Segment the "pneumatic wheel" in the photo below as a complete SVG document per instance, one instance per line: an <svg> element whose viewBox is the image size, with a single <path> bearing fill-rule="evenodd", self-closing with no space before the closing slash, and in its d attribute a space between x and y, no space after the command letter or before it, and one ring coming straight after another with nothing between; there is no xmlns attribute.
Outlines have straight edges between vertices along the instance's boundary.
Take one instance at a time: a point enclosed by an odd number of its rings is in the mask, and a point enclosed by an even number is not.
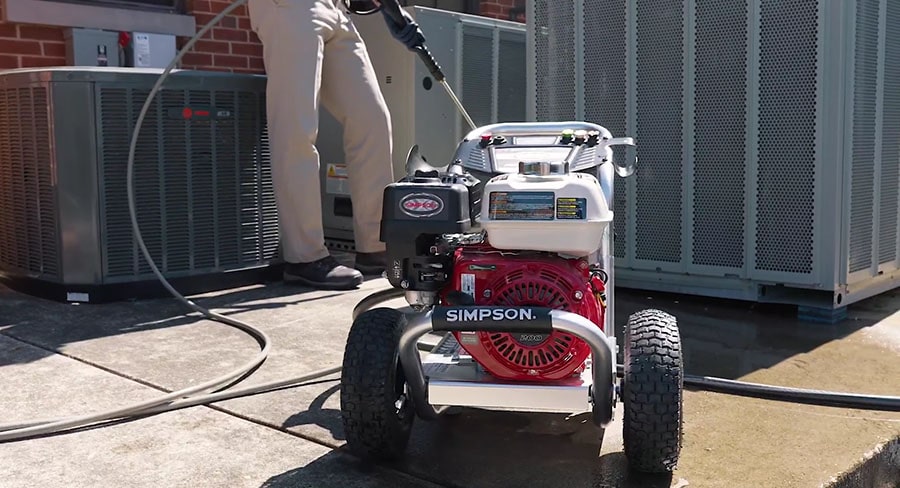
<svg viewBox="0 0 900 488"><path fill-rule="evenodd" d="M624 407L623 432L624 448L630 467L636 471L648 473L668 473L674 470L678 462L682 444L683 414L683 361L680 334L675 317L658 310L644 310L630 316L625 333L624 377L622 383L622 394Z"/></svg>
<svg viewBox="0 0 900 488"><path fill-rule="evenodd" d="M347 444L352 453L367 461L379 462L397 460L402 456L408 443L415 414L411 401L407 394L406 382L399 359L399 342L405 322L403 314L397 310L388 308L376 308L360 314L351 326L345 349L342 369L340 401L343 425Z"/></svg>

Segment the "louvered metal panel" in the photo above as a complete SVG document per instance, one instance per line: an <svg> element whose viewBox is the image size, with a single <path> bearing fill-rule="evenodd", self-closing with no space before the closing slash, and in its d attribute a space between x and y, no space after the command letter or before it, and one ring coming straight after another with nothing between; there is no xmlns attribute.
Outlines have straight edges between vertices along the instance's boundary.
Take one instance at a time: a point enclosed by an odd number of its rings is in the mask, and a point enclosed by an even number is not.
<svg viewBox="0 0 900 488"><path fill-rule="evenodd" d="M462 57L465 61L462 65L462 98L465 102L469 114L477 126L486 125L494 121L495 97L495 72L494 68L497 64L494 55L494 45L493 28L484 26L462 24ZM470 129L467 123L461 120L461 133L466 134Z"/></svg>
<svg viewBox="0 0 900 488"><path fill-rule="evenodd" d="M46 87L33 85L5 88L0 95L0 185L0 268L46 279L57 279L60 273L59 254L60 246L56 211L57 205L52 168L50 126L48 115L48 95Z"/></svg>
<svg viewBox="0 0 900 488"><path fill-rule="evenodd" d="M898 261L898 213L900 213L900 201L898 201L898 181L900 181L900 26L900 2L887 2L885 6L885 25L893 28L883 29L884 41L883 95L882 110L883 115L881 131L881 176L880 187L881 195L879 220L879 264L891 266Z"/></svg>
<svg viewBox="0 0 900 488"><path fill-rule="evenodd" d="M141 184L135 190L139 225L148 250L163 272L175 276L189 274L198 269L225 269L273 260L277 248L277 217L267 159L258 158L262 129L260 116L265 102L261 94L227 90L170 90L162 92L144 120L157 122L145 124L139 136L135 156L134 179ZM131 130L148 92L140 89L124 89L104 84L98 88L100 118L105 128L101 145L102 185L108 253L105 257L105 268L110 277L132 278L152 273L133 239L129 213L122 203L127 197L125 182L128 145L132 136ZM184 107L211 107L234 115L212 122L182 118Z"/></svg>
<svg viewBox="0 0 900 488"><path fill-rule="evenodd" d="M93 301L87 287L137 283L154 277L133 236L127 198L127 162L133 127L159 70L134 70L111 68L55 68L6 71L0 77L0 246L0 274L14 280L33 278L65 287L65 296L74 301ZM170 279L264 268L278 262L279 238L265 121L265 77L217 73L183 72L171 77L147 113L135 148L134 189L138 220L144 241L161 271Z"/></svg>
<svg viewBox="0 0 900 488"><path fill-rule="evenodd" d="M497 110L496 121L511 122L526 121L526 96L527 82L525 42L525 32L519 31L504 30L499 32L498 58L496 62L497 70Z"/></svg>
<svg viewBox="0 0 900 488"><path fill-rule="evenodd" d="M529 113L532 120L566 120L573 116L606 126L617 136L635 136L639 157L636 177L615 180L615 253L619 283L631 287L837 308L900 285L900 235L898 231L900 158L900 3L887 0L850 0L843 2L784 0L633 0L573 0L569 2L528 1L530 84ZM573 25L563 30L559 18Z"/></svg>
<svg viewBox="0 0 900 488"><path fill-rule="evenodd" d="M855 60L854 73L852 153L852 163L850 205L850 259L849 268L851 273L871 267L873 259L873 236L874 224L873 215L876 160L875 156L876 126L876 100L878 57L879 14L880 0L858 0L856 8Z"/></svg>

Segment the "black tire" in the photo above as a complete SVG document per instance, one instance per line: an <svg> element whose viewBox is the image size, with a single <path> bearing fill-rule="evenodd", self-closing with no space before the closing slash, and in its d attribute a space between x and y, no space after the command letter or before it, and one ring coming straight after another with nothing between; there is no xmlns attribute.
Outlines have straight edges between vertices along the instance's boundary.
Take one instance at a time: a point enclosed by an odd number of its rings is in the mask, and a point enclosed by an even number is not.
<svg viewBox="0 0 900 488"><path fill-rule="evenodd" d="M364 460L373 462L394 461L402 456L408 443L415 414L411 399L404 395L406 381L399 360L399 341L405 321L402 313L395 309L376 308L359 315L351 327L345 349L342 370L340 399L343 426L349 450ZM405 401L399 409L395 405L402 397Z"/></svg>
<svg viewBox="0 0 900 488"><path fill-rule="evenodd" d="M624 375L622 389L624 408L624 450L630 466L635 471L646 473L671 473L678 463L682 445L683 417L683 361L680 335L675 317L658 310L644 310L630 316L625 333Z"/></svg>

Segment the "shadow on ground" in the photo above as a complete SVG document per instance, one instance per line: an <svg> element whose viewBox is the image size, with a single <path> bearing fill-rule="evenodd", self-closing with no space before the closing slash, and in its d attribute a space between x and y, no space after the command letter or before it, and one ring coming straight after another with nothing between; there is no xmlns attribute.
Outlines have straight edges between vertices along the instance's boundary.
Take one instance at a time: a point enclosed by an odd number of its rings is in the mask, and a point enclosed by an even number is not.
<svg viewBox="0 0 900 488"><path fill-rule="evenodd" d="M128 301L100 304L66 304L28 296L0 286L0 333L49 350L59 351L68 344L142 331L171 328L198 323L202 317L174 298L164 298ZM196 304L228 317L250 311L268 310L273 311L296 305L337 297L339 292L322 292L303 287L274 282L223 292L201 298L190 297ZM39 359L31 355L22 357L21 361L31 361ZM0 366L11 363L0 362Z"/></svg>
<svg viewBox="0 0 900 488"><path fill-rule="evenodd" d="M659 308L678 316L684 343L686 368L689 373L734 379L779 363L795 355L807 352L878 322L893 311L867 309L863 318L834 325L800 322L791 307L622 289L616 293L616 334L621 345L628 315L643 308ZM139 331L176 327L197 322L201 318L175 299L165 298L94 305L71 305L30 297L0 286L0 333L58 351L67 344ZM290 306L337 297L345 292L322 292L275 282L262 285L217 293L195 300L197 304L214 310L225 316L257 310L269 310L273 313ZM850 311L866 308L866 301L850 307Z"/></svg>
<svg viewBox="0 0 900 488"><path fill-rule="evenodd" d="M551 488L567 487L670 488L673 477L642 475L630 472L620 445L620 432L612 430L605 432L592 424L588 415L572 417L550 414L531 414L462 409L431 422L416 419L404 460L389 467L408 475L445 487L486 488L508 487ZM336 405L335 398L340 392L336 384L316 397L298 413L286 419L281 428L300 432L304 426L314 425L327 430L332 438L342 445L345 440L339 410L324 405ZM302 477L306 466L285 474L287 480ZM355 469L366 469L360 462L347 464ZM621 430L621 424L615 422L610 429ZM609 443L605 450L602 443Z"/></svg>

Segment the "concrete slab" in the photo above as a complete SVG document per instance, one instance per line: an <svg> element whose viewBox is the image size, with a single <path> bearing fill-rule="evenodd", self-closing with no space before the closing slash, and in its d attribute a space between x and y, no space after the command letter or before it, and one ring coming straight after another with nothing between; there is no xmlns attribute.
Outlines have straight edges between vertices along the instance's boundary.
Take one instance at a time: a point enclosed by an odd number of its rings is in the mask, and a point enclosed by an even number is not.
<svg viewBox="0 0 900 488"><path fill-rule="evenodd" d="M3 487L63 486L68 487L188 487L211 486L248 487L307 487L426 488L435 486L385 469L360 471L352 459L320 445L204 407L199 407L72 433L0 444L0 459L4 459L0 482ZM159 393L136 383L60 355L48 355L44 351L0 335L0 356L3 384L0 406L4 421L77 413L84 409L105 408L126 402L145 399Z"/></svg>
<svg viewBox="0 0 900 488"><path fill-rule="evenodd" d="M407 462L396 467L406 473L448 486L483 487L514 486L725 486L817 486L853 465L864 452L900 433L900 414L846 410L772 402L704 392L686 392L684 457L674 477L640 478L628 473L621 452L621 426L617 423L606 432L601 446L600 433L582 419L567 421L561 417L469 411L433 424L418 422ZM621 290L617 294L617 323L621 326L631 311L656 306L677 315L683 329L688 372L786 385L896 395L900 392L887 378L900 377L897 349L899 292L850 308L850 320L839 325L802 324L795 319L792 310ZM255 342L220 324L183 316L184 308L169 299L94 307L60 305L0 292L0 327L3 333L168 390L217 376L254 356ZM274 285L207 295L197 301L222 313L259 325L275 342L268 362L241 386L290 377L340 363L352 307L364 296L387 285L383 280L373 280L351 293L314 292ZM343 446L336 381L329 382L218 403L216 407L254 422L284 430L334 448ZM15 375L28 377L33 360L24 359ZM4 368L0 384L8 377Z"/></svg>

